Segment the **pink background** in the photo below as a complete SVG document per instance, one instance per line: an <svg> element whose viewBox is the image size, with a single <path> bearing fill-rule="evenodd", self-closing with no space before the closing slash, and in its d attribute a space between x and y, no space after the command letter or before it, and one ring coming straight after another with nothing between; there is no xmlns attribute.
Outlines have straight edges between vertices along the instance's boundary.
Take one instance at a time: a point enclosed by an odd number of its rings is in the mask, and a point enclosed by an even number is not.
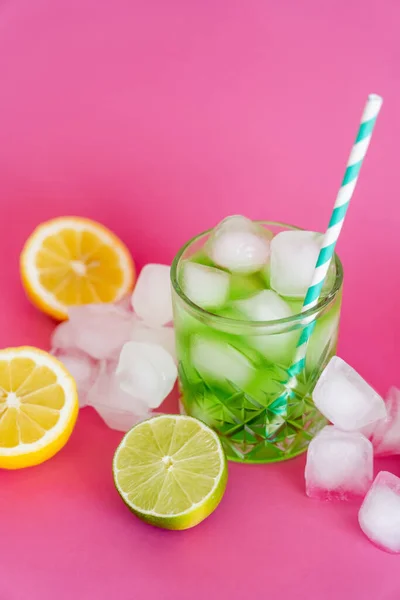
<svg viewBox="0 0 400 600"><path fill-rule="evenodd" d="M367 93L380 92L386 99L338 248L347 272L339 353L356 367L382 394L399 381L399 170L398 151L400 90L398 25L400 12L398 0L331 1L219 0L0 0L0 337L1 346L32 344L47 348L53 323L26 302L18 278L18 256L23 242L36 224L55 215L78 214L94 217L111 227L128 243L139 267L148 261L170 261L181 242L230 213L289 221L310 228L325 228ZM110 464L120 433L109 431L90 409L84 409L68 446L49 463L23 472L0 472L0 598L5 600L48 599L234 599L266 597L305 600L349 598L396 600L400 597L399 558L376 550L357 528L357 505L323 504L306 499L303 488L303 457L281 465L255 466L230 465L230 482L221 506L205 523L188 532L163 532L141 523L126 510L113 488ZM400 475L400 459L394 458L376 464Z"/></svg>

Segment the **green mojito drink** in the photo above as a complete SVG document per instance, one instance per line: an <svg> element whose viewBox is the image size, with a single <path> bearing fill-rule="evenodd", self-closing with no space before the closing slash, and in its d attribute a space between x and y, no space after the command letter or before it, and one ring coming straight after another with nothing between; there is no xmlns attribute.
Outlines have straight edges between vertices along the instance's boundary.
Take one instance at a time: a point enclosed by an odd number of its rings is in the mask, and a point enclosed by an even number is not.
<svg viewBox="0 0 400 600"><path fill-rule="evenodd" d="M322 239L320 234L276 223L255 223L243 217L235 216L226 219L213 230L201 234L187 243L176 256L171 271L173 289L174 321L179 369L182 411L203 421L219 434L228 458L233 461L260 463L284 460L303 452L312 438L327 422L314 405L311 395L320 374L336 350L340 312L343 273L340 261L336 256L327 277L319 304L301 315L302 304L314 270ZM303 371L294 377L290 370L301 330L309 320L316 320L316 325L309 342Z"/></svg>

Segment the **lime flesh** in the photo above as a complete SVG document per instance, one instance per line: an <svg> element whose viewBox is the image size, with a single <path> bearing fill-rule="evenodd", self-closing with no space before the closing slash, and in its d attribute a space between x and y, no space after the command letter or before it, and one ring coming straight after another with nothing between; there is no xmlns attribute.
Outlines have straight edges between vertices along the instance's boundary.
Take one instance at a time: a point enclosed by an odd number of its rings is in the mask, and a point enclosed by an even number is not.
<svg viewBox="0 0 400 600"><path fill-rule="evenodd" d="M212 513L222 499L227 484L227 461L217 434L199 420L183 415L161 415L138 424L125 435L115 454L113 464L113 474L116 487L123 500L140 519L162 528L180 530L195 526Z"/></svg>

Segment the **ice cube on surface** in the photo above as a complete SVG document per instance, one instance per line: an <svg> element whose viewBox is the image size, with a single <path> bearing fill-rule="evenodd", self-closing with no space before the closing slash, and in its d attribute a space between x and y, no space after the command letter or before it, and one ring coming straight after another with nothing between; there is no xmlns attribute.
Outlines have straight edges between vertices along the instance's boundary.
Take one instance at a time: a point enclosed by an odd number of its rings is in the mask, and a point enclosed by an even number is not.
<svg viewBox="0 0 400 600"><path fill-rule="evenodd" d="M130 328L133 316L117 305L109 304L88 304L80 306L74 306L69 309L69 322L73 332L73 347L78 349L99 360L112 358L118 355L124 343L129 340L130 332Z"/></svg>
<svg viewBox="0 0 400 600"><path fill-rule="evenodd" d="M177 378L177 368L171 355L161 346L156 344L130 341L123 346L116 371L116 376L123 391L137 398L150 408L157 408L172 390Z"/></svg>
<svg viewBox="0 0 400 600"><path fill-rule="evenodd" d="M128 313L132 312L131 294L129 294L124 296L118 301L114 304L123 310Z"/></svg>
<svg viewBox="0 0 400 600"><path fill-rule="evenodd" d="M306 492L309 497L327 500L336 499L343 500L365 495L371 483L373 475L373 448L371 442L364 437L360 432L344 432L333 426L326 426L310 443L307 453L307 459L305 471Z"/></svg>
<svg viewBox="0 0 400 600"><path fill-rule="evenodd" d="M311 282L318 257L323 237L320 233L308 231L289 230L281 232L274 237L271 243L271 255L270 282L271 288L283 296L294 297L304 297ZM333 261L327 276L326 286L329 290L333 286L335 274L335 266Z"/></svg>
<svg viewBox="0 0 400 600"><path fill-rule="evenodd" d="M115 408L111 408L106 405L99 404L93 407L108 427L115 430L125 432L129 431L133 426L141 421L149 418L153 416L151 412L139 414L129 411L120 410Z"/></svg>
<svg viewBox="0 0 400 600"><path fill-rule="evenodd" d="M57 325L52 334L51 339L51 347L61 349L68 349L76 347L75 338L75 330L74 325L68 320Z"/></svg>
<svg viewBox="0 0 400 600"><path fill-rule="evenodd" d="M87 395L89 391L94 384L98 375L99 368L97 362L89 356L77 350L54 350L53 355L61 362L62 362L76 382L80 407L86 406L87 402Z"/></svg>
<svg viewBox="0 0 400 600"><path fill-rule="evenodd" d="M322 373L313 392L314 403L323 415L339 428L345 431L353 431L358 430L374 422L386 417L386 410L384 401L366 381L349 365L339 357L334 356L330 361Z"/></svg>
<svg viewBox="0 0 400 600"><path fill-rule="evenodd" d="M235 215L225 219L215 228L207 242L206 248L209 255L215 264L224 268L234 273L254 273L258 271L268 262L270 253L270 232L266 231L262 226L240 215Z"/></svg>
<svg viewBox="0 0 400 600"><path fill-rule="evenodd" d="M99 374L94 385L92 386L87 395L87 404L92 406L110 428L122 431L127 431L136 423L151 416L151 412L148 407L140 400L122 390L115 374L115 363L111 363L107 361L100 361Z"/></svg>
<svg viewBox="0 0 400 600"><path fill-rule="evenodd" d="M214 381L223 385L228 384L232 382L240 387L249 382L256 373L254 366L242 353L228 343L195 335L192 337L191 352L191 357L192 365L204 379Z"/></svg>
<svg viewBox="0 0 400 600"><path fill-rule="evenodd" d="M173 327L167 326L151 327L146 325L143 321L136 319L132 325L130 337L130 341L141 342L146 342L161 345L172 357L176 363L175 335Z"/></svg>
<svg viewBox="0 0 400 600"><path fill-rule="evenodd" d="M181 269L181 285L184 292L189 299L197 305L205 309L217 308L223 306L228 298L230 283L230 277L228 273L215 268L185 261L182 265Z"/></svg>
<svg viewBox="0 0 400 600"><path fill-rule="evenodd" d="M371 434L372 442L374 446L375 455L380 456L384 456L400 454L400 390L392 386L385 403L387 411L387 417L377 422Z"/></svg>
<svg viewBox="0 0 400 600"><path fill-rule="evenodd" d="M392 553L400 553L400 479L391 473L382 470L375 479L360 508L358 518L361 529L370 540L380 548Z"/></svg>
<svg viewBox="0 0 400 600"><path fill-rule="evenodd" d="M171 322L173 318L170 275L170 266L161 264L148 264L143 267L138 278L132 296L132 305L136 314L148 324L152 326L160 326Z"/></svg>

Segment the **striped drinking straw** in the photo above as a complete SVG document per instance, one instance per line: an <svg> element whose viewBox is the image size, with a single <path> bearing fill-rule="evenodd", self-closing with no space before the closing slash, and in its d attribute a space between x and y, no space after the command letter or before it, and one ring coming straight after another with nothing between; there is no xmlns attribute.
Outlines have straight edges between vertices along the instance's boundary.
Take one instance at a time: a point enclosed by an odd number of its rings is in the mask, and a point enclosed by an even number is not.
<svg viewBox="0 0 400 600"><path fill-rule="evenodd" d="M351 151L342 183L338 193L328 227L324 236L311 284L306 294L302 309L303 313L318 304L320 295L344 221L349 204L355 189L361 167L369 146L372 134L383 100L379 95L370 94L365 105L356 139ZM305 365L305 359L308 342L316 324L315 317L311 317L309 323L303 328L298 342L294 360L290 369L291 375L296 376L302 371Z"/></svg>

